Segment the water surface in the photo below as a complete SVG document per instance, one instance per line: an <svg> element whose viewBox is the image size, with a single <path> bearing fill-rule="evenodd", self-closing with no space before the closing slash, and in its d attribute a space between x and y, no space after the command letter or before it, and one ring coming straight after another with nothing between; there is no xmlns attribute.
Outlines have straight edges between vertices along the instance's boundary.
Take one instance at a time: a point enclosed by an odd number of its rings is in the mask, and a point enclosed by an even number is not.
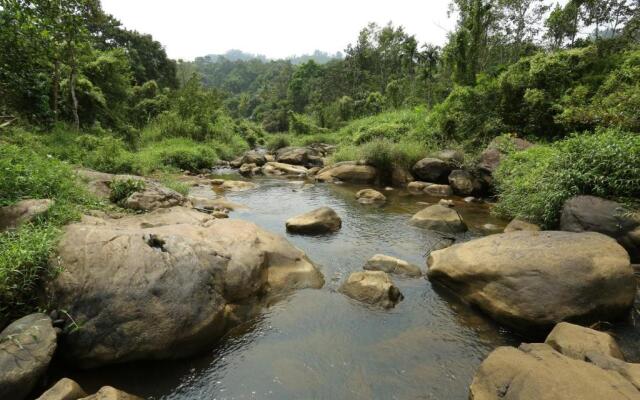
<svg viewBox="0 0 640 400"><path fill-rule="evenodd" d="M425 196L413 196L401 190L385 191L388 201L383 207L365 206L357 203L353 194L363 186L310 184L297 180L258 178L258 189L225 194L229 200L243 204L248 208L231 213L231 217L249 220L268 230L285 236L318 264L326 279L325 288L302 290L265 309L260 315L229 333L215 348L195 358L186 360L140 363L72 374L89 390L108 384L149 398L170 400L210 399L467 399L470 382L477 367L490 351L501 345L517 345L521 340L508 331L500 328L478 312L461 303L445 291L434 287L424 278L393 278L406 298L393 309L388 311L372 308L349 299L337 292L338 285L352 272L360 270L367 259L377 253L399 257L425 268L425 257L430 248L441 240L441 235L408 224L411 215L438 199ZM321 206L331 206L343 219L343 228L335 234L312 236L286 234L284 222L289 218ZM458 198L457 207L471 231L455 236L459 242L487 233L484 224L504 226L504 222L492 217L486 205L465 203ZM209 187L195 187L192 194L200 196L215 196Z"/></svg>

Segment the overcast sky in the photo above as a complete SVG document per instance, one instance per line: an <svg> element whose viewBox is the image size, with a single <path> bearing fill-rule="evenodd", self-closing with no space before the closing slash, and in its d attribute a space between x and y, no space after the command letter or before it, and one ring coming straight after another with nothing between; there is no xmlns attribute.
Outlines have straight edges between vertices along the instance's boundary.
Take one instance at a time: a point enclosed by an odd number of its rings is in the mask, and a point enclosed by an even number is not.
<svg viewBox="0 0 640 400"><path fill-rule="evenodd" d="M383 25L392 20L394 24L405 26L408 33L416 35L418 41L441 45L445 41L447 32L453 29L456 19L447 17L448 0L318 0L314 1L290 0L183 0L179 1L161 0L101 0L104 10L119 19L127 28L150 34L164 45L171 58L193 59L198 56L223 53L230 49L239 49L246 52L263 54L271 58L280 58L312 52L316 49L329 52L343 51L347 44L355 41L358 33L369 21Z"/></svg>

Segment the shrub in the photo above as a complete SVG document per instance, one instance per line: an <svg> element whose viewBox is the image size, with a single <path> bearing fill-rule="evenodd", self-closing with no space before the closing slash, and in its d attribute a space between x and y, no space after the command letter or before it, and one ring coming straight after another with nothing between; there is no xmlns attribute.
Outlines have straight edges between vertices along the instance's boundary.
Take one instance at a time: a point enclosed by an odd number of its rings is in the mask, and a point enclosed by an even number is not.
<svg viewBox="0 0 640 400"><path fill-rule="evenodd" d="M144 190L145 184L143 180L130 178L128 179L115 179L110 182L109 186L111 190L110 199L112 202L121 205L133 194L140 191Z"/></svg>
<svg viewBox="0 0 640 400"><path fill-rule="evenodd" d="M176 169L196 171L202 169L210 168L217 162L218 158L217 154L212 145L205 143L199 143L189 139L173 138L150 144L144 148L138 153L133 166L133 172L143 175L149 174L152 172L166 170L171 168Z"/></svg>
<svg viewBox="0 0 640 400"><path fill-rule="evenodd" d="M404 141L397 143L391 141L387 139L377 139L360 146L351 145L341 146L331 158L332 162L351 161L363 161L378 168L384 174L390 174L394 167L400 167L408 169L419 160L425 157L429 154L429 149L424 143L416 141Z"/></svg>
<svg viewBox="0 0 640 400"><path fill-rule="evenodd" d="M291 142L288 136L282 134L280 135L270 135L267 139L266 144L267 142L267 148L271 151L275 151L279 149L287 147L291 145Z"/></svg>
<svg viewBox="0 0 640 400"><path fill-rule="evenodd" d="M634 134L612 129L590 134L575 135L565 140L542 146L535 146L521 152L515 152L506 157L497 170L495 175L499 198L495 211L506 217L516 217L539 223L548 228L552 228L557 225L561 208L564 202L572 196L584 194L616 199L626 201L640 196L640 137Z"/></svg>

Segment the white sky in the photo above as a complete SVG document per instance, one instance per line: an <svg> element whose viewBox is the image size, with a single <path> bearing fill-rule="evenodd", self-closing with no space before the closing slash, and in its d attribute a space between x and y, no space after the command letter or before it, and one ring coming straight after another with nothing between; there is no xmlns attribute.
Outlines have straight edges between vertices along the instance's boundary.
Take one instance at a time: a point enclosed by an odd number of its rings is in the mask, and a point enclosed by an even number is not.
<svg viewBox="0 0 640 400"><path fill-rule="evenodd" d="M343 51L348 44L356 41L358 32L370 21L383 25L392 20L395 25L403 25L409 34L414 34L420 43L426 42L441 45L445 42L447 32L453 29L456 17L447 18L448 0L317 0L313 1L295 0L183 0L179 1L161 0L102 0L103 9L121 21L126 28L150 34L164 45L170 58L192 59L198 56L223 53L230 49L239 49L245 52L263 54L271 58L283 58L312 52L316 49L329 52Z"/></svg>

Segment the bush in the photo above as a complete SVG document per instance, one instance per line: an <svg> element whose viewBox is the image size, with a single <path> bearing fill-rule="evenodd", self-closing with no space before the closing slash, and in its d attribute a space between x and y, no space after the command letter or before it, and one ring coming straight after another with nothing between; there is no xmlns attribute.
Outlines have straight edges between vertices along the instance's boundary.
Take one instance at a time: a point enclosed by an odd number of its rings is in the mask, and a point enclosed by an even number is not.
<svg viewBox="0 0 640 400"><path fill-rule="evenodd" d="M542 146L535 146L521 152L515 152L506 157L497 170L495 176L499 199L495 211L502 216L513 218L517 217L538 223L549 229L557 226L560 212L564 201L576 195L591 195L625 201L640 197L640 136L614 129L610 129L591 134L575 135L565 140Z"/></svg>
<svg viewBox="0 0 640 400"><path fill-rule="evenodd" d="M291 142L287 135L282 134L280 135L271 135L268 137L266 142L268 150L273 151L290 146Z"/></svg>
<svg viewBox="0 0 640 400"><path fill-rule="evenodd" d="M130 178L128 179L115 179L110 182L109 186L111 190L110 199L112 202L118 204L122 206L124 202L133 194L140 191L144 190L145 184L143 180Z"/></svg>
<svg viewBox="0 0 640 400"><path fill-rule="evenodd" d="M351 161L363 161L378 168L383 174L391 172L394 167L400 167L408 169L412 166L419 160L425 157L430 153L429 149L424 143L416 141L404 141L397 143L391 141L387 139L377 139L360 146L350 145L340 147L332 157L332 162Z"/></svg>

